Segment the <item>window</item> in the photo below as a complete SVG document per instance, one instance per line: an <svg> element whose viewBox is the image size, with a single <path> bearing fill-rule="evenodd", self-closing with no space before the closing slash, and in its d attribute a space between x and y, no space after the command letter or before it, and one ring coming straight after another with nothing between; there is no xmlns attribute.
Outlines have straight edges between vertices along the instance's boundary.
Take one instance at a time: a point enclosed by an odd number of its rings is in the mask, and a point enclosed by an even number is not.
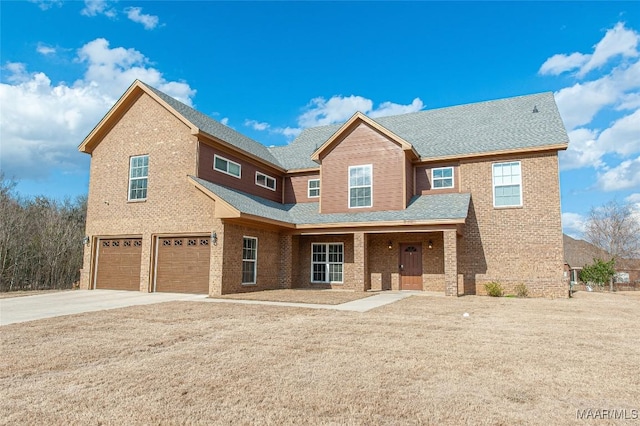
<svg viewBox="0 0 640 426"><path fill-rule="evenodd" d="M241 165L237 163L214 154L214 169L219 171L233 176L239 178L241 177Z"/></svg>
<svg viewBox="0 0 640 426"><path fill-rule="evenodd" d="M129 187L128 196L128 201L137 200L145 200L147 197L148 173L148 155L142 155L138 156L130 157Z"/></svg>
<svg viewBox="0 0 640 426"><path fill-rule="evenodd" d="M312 179L308 180L308 198L316 198L320 196L320 179Z"/></svg>
<svg viewBox="0 0 640 426"><path fill-rule="evenodd" d="M276 187L276 179L275 179L260 172L256 171L256 185L270 189L274 191L275 191Z"/></svg>
<svg viewBox="0 0 640 426"><path fill-rule="evenodd" d="M242 273L242 284L256 284L256 273L257 251L257 238L251 237L243 237L243 250Z"/></svg>
<svg viewBox="0 0 640 426"><path fill-rule="evenodd" d="M522 206L521 162L517 162L497 163L493 164L493 181L494 203L494 207L517 207Z"/></svg>
<svg viewBox="0 0 640 426"><path fill-rule="evenodd" d="M453 167L444 167L442 168L436 168L432 169L432 189L452 188L454 187L453 178Z"/></svg>
<svg viewBox="0 0 640 426"><path fill-rule="evenodd" d="M349 167L349 208L370 207L372 206L372 165L364 165L362 166L353 166Z"/></svg>
<svg viewBox="0 0 640 426"><path fill-rule="evenodd" d="M311 276L311 281L315 283L343 283L343 243L312 243Z"/></svg>

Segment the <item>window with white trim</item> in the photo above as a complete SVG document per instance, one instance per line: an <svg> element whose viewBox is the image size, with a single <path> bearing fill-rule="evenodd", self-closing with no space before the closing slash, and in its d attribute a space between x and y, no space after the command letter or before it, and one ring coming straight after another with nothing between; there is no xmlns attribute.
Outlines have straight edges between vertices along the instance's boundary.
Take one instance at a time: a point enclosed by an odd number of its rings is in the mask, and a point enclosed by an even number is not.
<svg viewBox="0 0 640 426"><path fill-rule="evenodd" d="M140 155L138 156L134 156L130 158L130 163L128 201L141 200L145 200L147 197L149 155Z"/></svg>
<svg viewBox="0 0 640 426"><path fill-rule="evenodd" d="M350 166L348 170L349 176L349 208L372 207L372 165L362 165L360 166Z"/></svg>
<svg viewBox="0 0 640 426"><path fill-rule="evenodd" d="M343 283L343 274L344 248L343 243L312 243L311 270L311 282L316 283Z"/></svg>
<svg viewBox="0 0 640 426"><path fill-rule="evenodd" d="M243 237L243 248L242 271L242 284L256 284L257 262L257 238L253 237Z"/></svg>
<svg viewBox="0 0 640 426"><path fill-rule="evenodd" d="M521 164L519 160L514 162L494 163L492 167L493 171L493 183L494 207L518 207L522 206L522 193Z"/></svg>
<svg viewBox="0 0 640 426"><path fill-rule="evenodd" d="M441 168L436 168L432 169L432 189L454 188L453 167L443 167Z"/></svg>
<svg viewBox="0 0 640 426"><path fill-rule="evenodd" d="M239 178L241 177L241 165L235 162L215 154L214 157L214 169L223 173Z"/></svg>
<svg viewBox="0 0 640 426"><path fill-rule="evenodd" d="M255 180L256 185L275 191L276 189L276 179L272 177L262 173L258 171L256 171L256 182Z"/></svg>
<svg viewBox="0 0 640 426"><path fill-rule="evenodd" d="M320 179L309 179L308 182L308 198L316 198L320 196Z"/></svg>

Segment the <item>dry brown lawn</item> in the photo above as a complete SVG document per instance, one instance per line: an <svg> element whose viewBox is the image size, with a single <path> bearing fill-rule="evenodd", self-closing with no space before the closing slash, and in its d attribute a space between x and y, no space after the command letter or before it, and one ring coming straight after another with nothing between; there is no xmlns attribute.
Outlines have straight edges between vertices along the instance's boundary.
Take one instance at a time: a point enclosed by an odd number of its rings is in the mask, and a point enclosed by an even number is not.
<svg viewBox="0 0 640 426"><path fill-rule="evenodd" d="M7 424L377 424L502 424L586 424L576 420L576 410L625 410L628 418L640 409L640 297L624 294L598 294L579 292L574 299L553 300L474 297L414 297L365 313L205 302L176 302L106 311L4 326L0 330L0 423Z"/></svg>
<svg viewBox="0 0 640 426"><path fill-rule="evenodd" d="M220 296L216 296L216 298L248 300L268 301L317 304L321 304L336 305L360 299L374 295L377 293L365 292L358 292L328 289L324 290L310 289L278 289L237 294L232 294Z"/></svg>

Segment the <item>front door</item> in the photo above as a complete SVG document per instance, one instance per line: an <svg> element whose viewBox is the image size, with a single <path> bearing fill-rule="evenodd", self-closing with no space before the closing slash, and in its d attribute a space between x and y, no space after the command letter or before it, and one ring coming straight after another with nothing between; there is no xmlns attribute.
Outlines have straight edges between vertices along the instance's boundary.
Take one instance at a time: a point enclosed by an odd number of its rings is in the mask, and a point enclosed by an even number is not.
<svg viewBox="0 0 640 426"><path fill-rule="evenodd" d="M400 245L400 290L422 290L422 247L420 243L404 243Z"/></svg>

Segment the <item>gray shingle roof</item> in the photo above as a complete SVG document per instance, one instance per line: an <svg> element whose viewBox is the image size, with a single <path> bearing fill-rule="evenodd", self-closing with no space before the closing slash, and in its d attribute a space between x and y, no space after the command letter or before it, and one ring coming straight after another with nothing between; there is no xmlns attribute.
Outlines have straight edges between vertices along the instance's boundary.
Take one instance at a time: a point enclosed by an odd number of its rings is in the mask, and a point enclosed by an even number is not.
<svg viewBox="0 0 640 426"><path fill-rule="evenodd" d="M226 187L198 178L191 176L189 177L238 210L243 213L297 225L319 225L331 223L352 223L398 221L427 221L432 222L454 220L463 220L467 217L470 195L465 193L458 193L414 196L405 210L373 212L343 213L318 213L318 203L282 204Z"/></svg>
<svg viewBox="0 0 640 426"><path fill-rule="evenodd" d="M534 148L567 143L568 137L552 93L543 93L418 112L394 116L376 118L375 121L412 144L421 157L431 158L444 157L529 148ZM271 148L273 154L286 169L294 169L319 166L310 159L311 154L339 129L340 124L306 129L288 146ZM534 113L534 106L538 112Z"/></svg>
<svg viewBox="0 0 640 426"><path fill-rule="evenodd" d="M143 84L153 92L202 131L206 133L222 140L260 158L278 167L282 167L280 163L271 153L266 146L240 133L194 109L166 94L144 83Z"/></svg>

